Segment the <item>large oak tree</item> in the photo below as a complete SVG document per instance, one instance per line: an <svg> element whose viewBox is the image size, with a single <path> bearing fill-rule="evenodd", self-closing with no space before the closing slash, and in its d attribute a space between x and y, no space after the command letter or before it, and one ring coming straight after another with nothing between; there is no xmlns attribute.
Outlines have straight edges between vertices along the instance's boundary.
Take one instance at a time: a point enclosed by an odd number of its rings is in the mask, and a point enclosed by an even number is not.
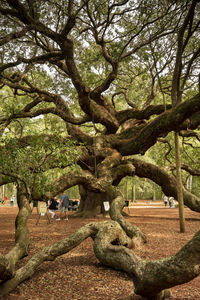
<svg viewBox="0 0 200 300"><path fill-rule="evenodd" d="M132 276L135 286L135 292L149 299L159 299L168 295L167 288L190 280L199 275L200 232L174 256L161 261L146 262L135 255L132 249L140 241L146 241L145 235L137 228L128 223L122 215L124 200L117 187L122 178L129 176L136 176L149 178L160 186L165 194L177 198L177 186L175 178L162 168L146 162L134 155L143 155L155 145L162 142L170 132L175 131L184 136L191 136L199 141L200 107L199 74L200 50L199 36L200 22L200 5L198 0L188 1L91 1L54 1L2 0L0 5L1 21L1 31L0 44L2 48L0 69L1 73L0 81L2 89L1 98L3 103L7 97L14 99L8 111L2 110L0 120L2 137L14 122L37 117L44 118L53 116L63 122L65 129L55 133L63 141L73 141L73 145L79 149L77 163L82 171L68 172L67 166L62 159L59 165L53 154L45 156L49 168L64 167L65 173L58 177L50 194L55 195L68 188L76 185L80 186L81 203L78 215L94 216L102 210L102 204L105 200L110 202L110 216L113 221L89 224L57 244L41 250L23 267L15 272L15 265L18 260L28 254L29 236L26 224L30 213L30 203L32 199L46 199L48 188L39 192L30 187L26 178L9 170L1 169L1 184L11 181L16 181L18 185L17 199L19 207L19 213L16 220L16 245L6 256L0 255L0 271L2 282L0 286L0 294L5 295L21 282L32 275L38 266L45 260L52 260L73 248L85 238L92 236L94 240L94 251L99 260L106 265L124 270ZM200 198L183 189L184 204L200 213ZM30 147L34 136L16 131L17 144L19 148ZM45 137L51 142L53 132ZM43 173L42 163L39 169L33 171Z"/></svg>

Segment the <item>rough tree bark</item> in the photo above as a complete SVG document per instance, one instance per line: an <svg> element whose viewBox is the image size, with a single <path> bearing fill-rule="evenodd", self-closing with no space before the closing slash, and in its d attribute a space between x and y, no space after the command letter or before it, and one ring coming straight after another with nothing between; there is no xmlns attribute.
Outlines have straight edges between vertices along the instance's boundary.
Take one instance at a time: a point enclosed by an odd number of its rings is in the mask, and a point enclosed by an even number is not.
<svg viewBox="0 0 200 300"><path fill-rule="evenodd" d="M106 222L93 223L87 224L65 239L51 246L42 249L27 262L24 266L17 270L14 277L0 284L0 295L5 296L11 291L20 283L34 274L34 273L42 262L54 260L58 256L68 252L79 244L88 237L92 237L94 241L94 251L96 256L100 262L107 266L122 270L128 273L134 282L135 289L135 293L149 300L166 298L170 295L167 289L177 284L180 284L191 280L200 274L200 231L196 233L192 240L187 243L181 250L171 257L155 261L146 261L135 255L132 249L132 241L125 233L119 224L115 221L104 221Z"/></svg>
<svg viewBox="0 0 200 300"><path fill-rule="evenodd" d="M166 170L150 163L134 158L129 160L133 161L132 162L135 168L135 174L139 177L143 177L151 179L153 181L161 187L164 193L168 196L173 196L177 201L177 187L176 180L173 176L168 174ZM200 198L183 188L183 190L184 204L192 210L198 212L200 212Z"/></svg>
<svg viewBox="0 0 200 300"><path fill-rule="evenodd" d="M145 236L135 227L126 222L122 215L124 200L111 186L117 186L122 177L135 175L150 178L161 186L166 195L177 197L176 181L163 170L156 167L137 160L128 160L126 156L143 154L171 131L186 129L195 129L199 126L200 94L194 95L195 87L188 94L192 97L172 109L166 105L151 105L140 107L143 101L142 97L136 100L128 98L128 88L137 88L133 78L137 78L136 70L141 68L143 58L142 51L147 49L150 63L151 50L154 46L166 64L166 70L160 60L152 61L151 73L144 73L153 80L149 95L143 94L149 98L147 105L154 99L155 85L159 86L157 76L166 72L166 78L171 78L174 60L168 58L174 56L176 32L181 28L181 37L186 39L177 53L177 59L172 86L173 93L183 93L185 83L193 80L198 71L199 45L198 41L199 20L198 9L199 1L195 0L185 3L177 1L174 5L170 3L159 1L155 4L156 15L148 11L148 6L133 0L129 10L127 1L113 4L105 0L103 9L93 1L83 1L78 7L74 1L67 1L66 5L58 1L57 5L53 2L43 1L42 9L30 1L4 0L0 5L0 12L3 19L1 26L5 25L5 34L1 38L0 43L7 55L2 56L1 70L1 87L6 86L12 92L13 99L27 98L25 102L0 117L1 126L0 135L15 120L50 114L54 114L65 122L67 131L65 137L75 140L78 147L82 144L83 154L79 163L84 175L78 173L62 176L66 183L61 186L59 180L55 185L54 195L75 185L83 185L88 192L88 199L92 199L92 209L88 209L87 197L83 196L80 212L86 211L85 215L96 214L101 206L94 204L94 198L99 203L104 200L99 198L108 195L111 206L110 215L115 221L89 224L59 243L43 249L30 259L27 264L15 272L14 267L16 262L28 253L29 239L27 225L29 210L28 200L24 198L24 194L18 197L20 210L16 223L16 245L6 257L0 256L0 266L1 278L5 281L0 283L0 295L5 295L21 282L32 275L43 261L52 260L75 247L84 239L90 236L94 239L94 251L99 260L106 265L126 271L133 279L136 293L149 299L158 299L167 295L166 288L191 280L200 273L199 263L200 233L196 234L193 239L174 256L158 261L145 261L136 256L130 247L137 246L137 242L145 240ZM58 74L55 83L59 85L45 88L46 84L40 84L36 64L50 64ZM184 190L184 203L193 210L200 212L200 199ZM96 47L99 57L99 62L87 51ZM163 44L163 39L167 40L171 53L157 46ZM93 70L100 66L102 74L95 77ZM121 102L123 97L125 106L118 110L117 101ZM94 132L85 130L86 123L92 125ZM51 8L50 22L46 22L46 13ZM110 32L115 26L114 39L110 41ZM73 109L73 99L77 100L78 109ZM119 91L125 96L114 100ZM127 87L120 86L130 79ZM129 72L128 59L133 71ZM86 37L89 47L84 47ZM19 51L13 55L13 47ZM133 10L135 21L131 20ZM128 22L120 22L126 17ZM137 55L141 61L137 65ZM29 97L19 97L25 94ZM61 77L62 85L58 82ZM140 82L142 77L138 74ZM25 45L27 51L23 51Z"/></svg>
<svg viewBox="0 0 200 300"><path fill-rule="evenodd" d="M118 227L110 224L111 229L111 235L106 235L103 228L99 230L94 241L94 250L97 257L103 264L126 271L130 275L133 280L135 288L135 293L142 296L146 299L161 299L169 297L169 292L165 290L177 284L184 283L194 278L200 274L200 231L196 233L192 240L187 243L181 250L171 257L155 261L145 261L134 254L133 250L127 249L125 244L124 235L121 236L118 231ZM118 241L118 245L116 245L116 240Z"/></svg>
<svg viewBox="0 0 200 300"><path fill-rule="evenodd" d="M179 135L176 131L174 135L175 141L175 153L176 161L176 165L177 189L177 198L179 206L179 213L180 231L182 233L184 233L186 229L185 228L185 223L184 210L183 191L182 175L181 170L181 159L180 150L179 139Z"/></svg>
<svg viewBox="0 0 200 300"><path fill-rule="evenodd" d="M15 264L22 258L28 255L30 241L29 236L29 230L27 226L28 219L30 214L31 214L31 210L27 196L23 185L19 186L18 184L17 191L17 201L19 209L18 215L17 215L15 223L15 245L5 256L1 255L0 256L0 279L2 280L6 280L13 277L15 273Z"/></svg>
<svg viewBox="0 0 200 300"><path fill-rule="evenodd" d="M134 254L133 250L127 249L137 247L138 243L145 242L147 237L136 227L128 223L124 218L122 214L122 210L125 204L124 199L119 191L115 188L106 184L106 177L100 178L101 188L105 190L104 194L110 199L110 215L113 221L91 224L79 230L71 236L53 246L47 247L43 249L28 261L28 263L17 271L13 271L8 275L1 278L5 280L0 285L0 295L6 295L16 287L21 282L33 275L39 265L46 260L52 260L56 257L70 250L77 245L84 239L90 236L94 239L94 248L95 254L100 261L106 265L126 271L132 277L135 287L135 293L139 294L147 299L159 299L169 296L167 289L177 284L186 282L199 275L199 246L200 236L199 231L195 236L186 246L173 257L158 261L148 262L144 261ZM27 220L29 213L29 203L23 190L18 192L18 203L21 213L19 222L16 222L16 232L19 233L17 241L22 241L24 232L26 236L26 243L18 243L17 247L19 251L12 250L15 256L15 262L25 255L27 255L28 246L29 242L27 224ZM157 178L165 189L166 180L167 178L168 190L176 191L174 180L176 180L157 167L145 163L139 160L133 159L126 163L123 172L128 170L140 176L151 175L153 179ZM1 265L1 274L9 273L9 267L5 263ZM99 187L98 183L94 183L93 189ZM116 169L115 175L121 173ZM175 277L167 275L175 274ZM133 166L130 167L132 161ZM114 177L116 181L118 177ZM84 178L81 178L82 183ZM93 182L90 178L90 183Z"/></svg>
<svg viewBox="0 0 200 300"><path fill-rule="evenodd" d="M107 200L108 202L106 193L97 193L89 191L86 189L85 189L83 185L79 185L80 200L80 204L78 210L78 211L75 215L75 216L80 217L95 217L99 215L104 213L103 202Z"/></svg>

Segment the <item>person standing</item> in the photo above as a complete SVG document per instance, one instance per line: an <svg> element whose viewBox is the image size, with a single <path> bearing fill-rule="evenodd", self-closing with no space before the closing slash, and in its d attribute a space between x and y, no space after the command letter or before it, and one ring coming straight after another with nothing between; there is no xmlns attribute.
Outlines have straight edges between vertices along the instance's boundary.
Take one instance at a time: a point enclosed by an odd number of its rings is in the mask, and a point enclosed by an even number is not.
<svg viewBox="0 0 200 300"><path fill-rule="evenodd" d="M15 196L13 194L10 199L10 206L14 206Z"/></svg>
<svg viewBox="0 0 200 300"><path fill-rule="evenodd" d="M49 211L51 215L51 218L54 218L56 210L58 210L58 208L59 204L55 198L52 198L50 201L50 205L48 207Z"/></svg>
<svg viewBox="0 0 200 300"><path fill-rule="evenodd" d="M169 207L172 208L173 198L174 197L170 197L169 200Z"/></svg>
<svg viewBox="0 0 200 300"><path fill-rule="evenodd" d="M33 206L31 212L32 213L34 208L36 208L37 212L38 216L39 215L38 202L38 200L33 200Z"/></svg>
<svg viewBox="0 0 200 300"><path fill-rule="evenodd" d="M167 207L168 199L168 198L165 194L164 199L164 203L165 207Z"/></svg>
<svg viewBox="0 0 200 300"><path fill-rule="evenodd" d="M170 204L169 202L170 208L175 208L175 202L174 197L170 197Z"/></svg>
<svg viewBox="0 0 200 300"><path fill-rule="evenodd" d="M56 219L59 220L61 219L63 214L64 214L63 220L64 218L64 220L68 220L67 211L68 211L69 203L69 197L63 192L60 198L60 219Z"/></svg>

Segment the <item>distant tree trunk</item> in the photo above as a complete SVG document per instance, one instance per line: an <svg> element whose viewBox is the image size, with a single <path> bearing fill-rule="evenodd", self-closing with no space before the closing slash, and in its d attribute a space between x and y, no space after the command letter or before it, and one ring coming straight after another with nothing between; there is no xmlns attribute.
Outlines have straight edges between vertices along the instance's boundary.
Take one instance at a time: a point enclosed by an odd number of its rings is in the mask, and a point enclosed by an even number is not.
<svg viewBox="0 0 200 300"><path fill-rule="evenodd" d="M154 183L153 185L153 201L157 200L156 199L156 188Z"/></svg>
<svg viewBox="0 0 200 300"><path fill-rule="evenodd" d="M193 177L191 174L190 179L190 189L189 189L191 193L192 189L192 185Z"/></svg>
<svg viewBox="0 0 200 300"><path fill-rule="evenodd" d="M128 200L128 178L126 178L125 191L125 199Z"/></svg>
<svg viewBox="0 0 200 300"><path fill-rule="evenodd" d="M2 199L4 199L5 195L5 186L3 184L2 191Z"/></svg>
<svg viewBox="0 0 200 300"><path fill-rule="evenodd" d="M191 175L187 178L186 187L191 193L192 189L192 175Z"/></svg>
<svg viewBox="0 0 200 300"><path fill-rule="evenodd" d="M184 210L183 191L182 181L181 174L181 160L180 153L179 138L179 134L175 132L175 146L176 162L177 180L177 198L179 205L179 212L180 228L180 232L183 233L185 232L185 225Z"/></svg>
<svg viewBox="0 0 200 300"><path fill-rule="evenodd" d="M15 184L14 183L12 189L12 193L15 197L17 194L17 189Z"/></svg>
<svg viewBox="0 0 200 300"><path fill-rule="evenodd" d="M132 202L135 202L136 200L135 186L134 182L132 180Z"/></svg>

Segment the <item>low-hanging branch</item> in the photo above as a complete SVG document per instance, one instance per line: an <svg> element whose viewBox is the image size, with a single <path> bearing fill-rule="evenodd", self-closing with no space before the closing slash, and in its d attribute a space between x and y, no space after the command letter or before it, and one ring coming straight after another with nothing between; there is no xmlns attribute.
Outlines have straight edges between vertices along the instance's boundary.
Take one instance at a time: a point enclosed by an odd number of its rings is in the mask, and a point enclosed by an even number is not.
<svg viewBox="0 0 200 300"><path fill-rule="evenodd" d="M28 255L29 251L30 238L29 237L29 230L27 226L27 224L31 210L28 199L28 196L22 183L21 188L19 185L18 188L17 199L19 210L18 214L16 218L15 227L16 225L15 238L15 244L13 248L4 256L0 254L0 279L4 281L14 277L15 275L15 266L18 261L24 257Z"/></svg>
<svg viewBox="0 0 200 300"><path fill-rule="evenodd" d="M52 261L57 257L70 251L88 237L92 237L94 241L94 251L97 258L105 265L127 272L133 281L135 286L135 293L149 299L154 299L166 289L176 285L184 283L196 277L200 274L200 231L196 233L194 237L179 251L171 257L160 260L150 261L146 261L135 255L132 249L129 249L131 243L131 239L127 237L119 224L114 221L101 222L87 224L65 239L51 246L45 247L32 257L24 266L17 270L15 276L11 279L0 284L0 295L4 296L13 290L19 284L34 274L38 267L45 261Z"/></svg>
<svg viewBox="0 0 200 300"><path fill-rule="evenodd" d="M133 164L135 168L135 175L139 177L149 178L150 179L161 187L166 196L173 196L176 200L177 198L177 189L176 180L173 176L168 174L164 169L150 163L148 163L139 159L133 158L129 160L133 163ZM200 198L199 198L185 189L183 187L183 192L184 204L192 210L198 212L200 212Z"/></svg>

